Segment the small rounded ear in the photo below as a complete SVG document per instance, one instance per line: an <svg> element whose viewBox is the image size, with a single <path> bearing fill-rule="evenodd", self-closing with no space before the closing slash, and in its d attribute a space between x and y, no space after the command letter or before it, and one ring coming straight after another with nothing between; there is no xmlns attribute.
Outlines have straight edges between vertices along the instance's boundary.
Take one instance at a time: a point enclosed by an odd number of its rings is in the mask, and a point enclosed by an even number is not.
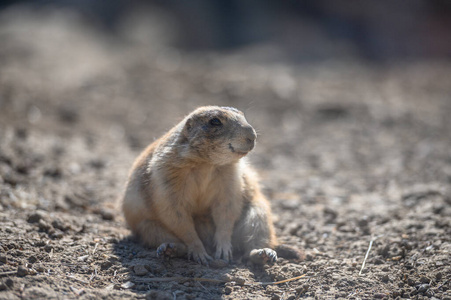
<svg viewBox="0 0 451 300"><path fill-rule="evenodd" d="M185 129L187 132L191 132L193 123L193 121L191 118L187 120L185 124Z"/></svg>
<svg viewBox="0 0 451 300"><path fill-rule="evenodd" d="M182 132L184 139L189 139L190 134L193 128L193 121L190 117L190 119L187 119L183 128Z"/></svg>

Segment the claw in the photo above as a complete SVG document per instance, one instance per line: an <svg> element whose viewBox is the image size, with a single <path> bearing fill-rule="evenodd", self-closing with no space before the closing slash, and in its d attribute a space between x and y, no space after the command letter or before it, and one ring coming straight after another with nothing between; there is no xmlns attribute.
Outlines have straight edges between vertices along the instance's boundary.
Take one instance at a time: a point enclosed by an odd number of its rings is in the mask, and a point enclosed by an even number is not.
<svg viewBox="0 0 451 300"><path fill-rule="evenodd" d="M209 261L212 261L213 259L212 257L205 253L198 253L190 252L188 256L189 258L200 264L207 266L209 265Z"/></svg>
<svg viewBox="0 0 451 300"><path fill-rule="evenodd" d="M168 258L175 257L176 249L176 247L174 243L162 243L157 249L157 257L158 257Z"/></svg>
<svg viewBox="0 0 451 300"><path fill-rule="evenodd" d="M256 264L263 264L261 265L268 263L272 264L277 261L277 254L274 250L267 248L262 248L264 249L255 250L251 251L250 257L252 261Z"/></svg>
<svg viewBox="0 0 451 300"><path fill-rule="evenodd" d="M221 259L226 261L229 262L232 260L232 251L230 250L222 250L218 249L215 254L215 259Z"/></svg>
<svg viewBox="0 0 451 300"><path fill-rule="evenodd" d="M232 247L231 243L227 243L223 242L224 243L218 243L216 247L215 259L222 259L228 262L230 262L232 259Z"/></svg>

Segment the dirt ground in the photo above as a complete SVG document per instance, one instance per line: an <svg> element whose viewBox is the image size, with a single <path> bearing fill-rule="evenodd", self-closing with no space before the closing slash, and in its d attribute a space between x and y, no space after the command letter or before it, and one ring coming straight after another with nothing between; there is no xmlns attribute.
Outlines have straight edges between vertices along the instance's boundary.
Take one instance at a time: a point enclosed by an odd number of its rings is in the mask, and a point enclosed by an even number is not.
<svg viewBox="0 0 451 300"><path fill-rule="evenodd" d="M451 62L429 60L373 65L354 58L296 64L273 59L275 49L268 45L254 46L227 53L186 53L154 43L112 40L92 30L72 14L49 12L39 15L12 11L0 16L0 299L107 299L130 298L167 299L323 299L338 298L361 299L451 299ZM258 145L249 158L260 173L265 192L271 200L278 237L281 242L303 250L306 254L303 261L280 260L273 266L261 267L239 264L205 267L183 259L159 260L154 249L143 248L130 235L117 204L123 189L129 168L141 149L170 128L195 107L206 104L233 106L245 112L249 121L259 132ZM294 278L305 274L303 278L280 284L258 284ZM361 267L367 253L366 265Z"/></svg>

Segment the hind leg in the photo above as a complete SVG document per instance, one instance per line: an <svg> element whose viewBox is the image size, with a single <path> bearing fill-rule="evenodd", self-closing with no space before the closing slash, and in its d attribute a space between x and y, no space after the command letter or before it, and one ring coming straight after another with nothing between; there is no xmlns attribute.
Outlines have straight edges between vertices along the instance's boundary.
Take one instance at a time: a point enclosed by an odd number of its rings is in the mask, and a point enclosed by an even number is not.
<svg viewBox="0 0 451 300"><path fill-rule="evenodd" d="M248 204L244 209L242 214L234 229L232 240L234 249L243 255L243 259L248 259L257 264L274 263L277 259L277 254L273 249L276 245L276 240L269 206L266 200L261 195L261 198Z"/></svg>
<svg viewBox="0 0 451 300"><path fill-rule="evenodd" d="M162 243L157 249L157 256L161 258L165 258L167 259L175 257L179 257L186 256L188 252L187 247L182 243L174 243L170 242L172 243Z"/></svg>
<svg viewBox="0 0 451 300"><path fill-rule="evenodd" d="M150 214L141 193L140 186L136 184L136 179L130 181L123 199L122 207L126 221L132 231L139 239L145 245L152 248L157 248L157 255L160 257L179 257L187 254L187 246L162 224L160 222L147 219L147 215Z"/></svg>
<svg viewBox="0 0 451 300"><path fill-rule="evenodd" d="M157 248L157 256L166 258L179 257L187 256L188 252L188 247L183 242L170 232L157 221L143 220L137 227L136 233L141 241L146 245L153 248ZM215 226L211 218L196 218L194 221L196 231L208 253L212 253L214 245L213 238L215 230Z"/></svg>
<svg viewBox="0 0 451 300"><path fill-rule="evenodd" d="M160 224L159 222L147 220L143 220L136 228L136 233L141 241L146 245L153 248L157 248L157 257L169 258L186 256L188 252L187 246L181 241Z"/></svg>

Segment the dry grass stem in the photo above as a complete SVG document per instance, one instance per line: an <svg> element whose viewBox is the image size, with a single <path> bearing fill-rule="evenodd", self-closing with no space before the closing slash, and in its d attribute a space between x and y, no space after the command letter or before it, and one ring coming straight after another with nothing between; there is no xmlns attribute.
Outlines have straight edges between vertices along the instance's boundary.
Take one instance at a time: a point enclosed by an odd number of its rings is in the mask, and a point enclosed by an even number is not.
<svg viewBox="0 0 451 300"><path fill-rule="evenodd" d="M17 271L7 271L5 272L0 272L0 277L5 276L13 275L17 273Z"/></svg>
<svg viewBox="0 0 451 300"><path fill-rule="evenodd" d="M367 251L363 262L361 268L359 272L359 276L363 275L362 274L362 272L365 266L365 264L371 250L373 242L377 239L382 236L382 235L374 237L371 241L370 240L369 246Z"/></svg>

